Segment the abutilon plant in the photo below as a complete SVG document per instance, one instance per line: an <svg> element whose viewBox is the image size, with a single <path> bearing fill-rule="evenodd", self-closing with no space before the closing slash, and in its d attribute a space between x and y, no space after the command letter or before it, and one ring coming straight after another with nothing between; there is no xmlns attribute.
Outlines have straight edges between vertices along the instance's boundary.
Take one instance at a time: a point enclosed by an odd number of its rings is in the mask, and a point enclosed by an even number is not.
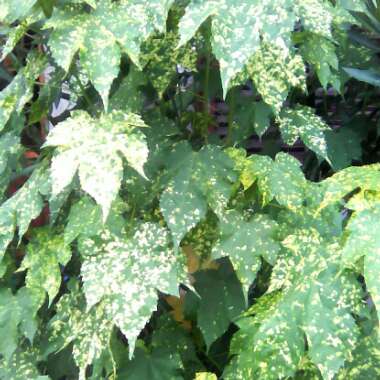
<svg viewBox="0 0 380 380"><path fill-rule="evenodd" d="M375 33L380 33L379 1L307 0L0 0L0 199L0 380L130 380L217 380L253 380L304 379L343 380L380 379L380 189L379 98L375 70L379 48Z"/></svg>

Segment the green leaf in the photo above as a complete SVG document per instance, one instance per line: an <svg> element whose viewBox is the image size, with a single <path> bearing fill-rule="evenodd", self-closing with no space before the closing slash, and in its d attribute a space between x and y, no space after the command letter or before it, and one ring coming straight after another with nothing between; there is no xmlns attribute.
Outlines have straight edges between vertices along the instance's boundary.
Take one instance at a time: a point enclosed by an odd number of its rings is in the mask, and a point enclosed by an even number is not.
<svg viewBox="0 0 380 380"><path fill-rule="evenodd" d="M28 180L20 190L14 195L0 206L0 259L2 258L7 247L13 238L16 227L18 228L19 241L27 230L31 221L39 216L43 208L44 204L41 194L46 186L49 185L49 173L43 165L36 169Z"/></svg>
<svg viewBox="0 0 380 380"><path fill-rule="evenodd" d="M147 80L143 72L138 70L136 66L132 65L129 71L127 76L122 80L118 89L113 95L110 100L110 110L120 110L126 112L140 113L142 109L144 102L144 98L141 91L141 87L145 86L147 84Z"/></svg>
<svg viewBox="0 0 380 380"><path fill-rule="evenodd" d="M70 184L78 169L81 186L85 192L91 195L102 208L104 221L106 219L113 201L118 193L123 175L123 164L120 153L127 159L128 164L144 177L143 166L147 159L148 153L144 135L135 127L146 127L140 117L134 114L125 114L119 111L115 111L98 119L93 119L86 113L82 111L76 111L71 118L57 125L49 134L44 147L54 146L58 147L52 161L51 167L53 187L53 194L57 194Z"/></svg>
<svg viewBox="0 0 380 380"><path fill-rule="evenodd" d="M0 132L4 127L14 112L18 114L22 111L27 102L33 97L33 88L35 79L42 71L46 63L46 57L41 56L31 53L28 58L26 66L19 71L12 81L0 94Z"/></svg>
<svg viewBox="0 0 380 380"><path fill-rule="evenodd" d="M298 106L294 109L284 109L278 117L279 125L282 136L286 144L293 145L297 140L300 137L307 147L323 158L329 161L327 150L327 144L324 132L330 129L328 126L320 117L316 116L313 109L305 106Z"/></svg>
<svg viewBox="0 0 380 380"><path fill-rule="evenodd" d="M380 86L380 74L371 70L365 70L353 68L344 67L343 69L352 77L360 81L362 81L375 86Z"/></svg>
<svg viewBox="0 0 380 380"><path fill-rule="evenodd" d="M181 143L176 145L168 159L169 163L169 173L172 177L168 185L162 194L160 200L160 209L172 233L173 239L176 247L178 247L183 237L205 217L208 205L218 215L223 212L232 194L233 189L233 185L236 180L235 174L233 171L233 162L221 149L211 145L203 147L199 152L194 152L188 144Z"/></svg>
<svg viewBox="0 0 380 380"><path fill-rule="evenodd" d="M27 246L27 253L22 263L20 270L28 270L26 278L26 287L35 290L42 291L43 295L46 290L49 297L49 303L50 305L58 292L61 284L61 277L60 264L65 266L71 257L71 252L70 247L66 245L62 235L56 235L49 227L45 227L35 232L32 239Z"/></svg>
<svg viewBox="0 0 380 380"><path fill-rule="evenodd" d="M362 154L362 150L361 143L362 139L360 135L355 131L346 127L342 127L336 131L330 130L325 132L325 134L327 145L327 149L329 160L331 164L335 171L338 171L346 168L351 165L354 160L360 160Z"/></svg>
<svg viewBox="0 0 380 380"><path fill-rule="evenodd" d="M162 30L166 20L166 16L172 1L156 2L155 7L148 6L145 1L139 0L117 3L105 0L98 3L95 10L89 13L84 11L82 7L68 6L56 8L52 17L45 23L45 28L54 28L48 41L54 60L67 72L77 51L79 51L80 60L85 71L102 98L105 110L108 110L108 97L111 86L119 71L120 61L122 52L126 52L135 64L139 65L140 46L149 36L158 25Z"/></svg>
<svg viewBox="0 0 380 380"><path fill-rule="evenodd" d="M101 234L104 229L106 229L117 235L121 235L122 234L126 224L125 220L122 215L126 208L126 204L117 198L113 203L109 214L104 224L102 220L101 208L93 202L90 198L85 196L73 204L70 210L67 223L64 234L64 240L67 245L73 242L78 236L91 237Z"/></svg>
<svg viewBox="0 0 380 380"><path fill-rule="evenodd" d="M145 379L160 380L164 379L177 380L184 379L181 375L181 359L178 353L174 354L164 348L158 349L154 349L150 353L144 348L136 348L134 358L130 361L124 364L122 369L118 374L117 379L127 379L136 380Z"/></svg>
<svg viewBox="0 0 380 380"><path fill-rule="evenodd" d="M0 22L3 23L10 24L17 20L17 19L21 19L25 17L33 6L38 0L0 0Z"/></svg>
<svg viewBox="0 0 380 380"><path fill-rule="evenodd" d="M158 296L156 290L166 293L173 294L178 293L178 287L181 282L186 282L184 258L175 254L169 246L169 236L166 230L153 223L145 223L135 234L132 239L123 239L106 232L102 234L102 238L85 239L81 240L79 248L83 259L82 270L81 270L88 310L104 298L106 311L110 319L114 321L128 339L130 356L132 355L137 337L156 309Z"/></svg>
<svg viewBox="0 0 380 380"><path fill-rule="evenodd" d="M376 306L378 315L380 318L380 282L378 273L380 266L380 238L379 234L380 220L380 205L376 204L371 208L355 212L348 222L346 229L348 236L342 251L342 264L345 266L351 266L355 268L355 264L359 258L364 257L364 275L367 287Z"/></svg>
<svg viewBox="0 0 380 380"><path fill-rule="evenodd" d="M20 289L14 296L9 288L0 288L0 331L2 338L0 344L0 352L4 357L8 361L19 345L19 336L27 336L31 342L32 341L37 328L35 319L38 308L41 303L41 299L35 296L35 293L25 288Z"/></svg>
<svg viewBox="0 0 380 380"><path fill-rule="evenodd" d="M200 297L197 319L198 324L203 334L207 348L219 337L225 333L229 326L239 315L244 309L246 305L243 292L239 281L229 261L223 260L218 270L205 270L194 273L195 282L194 286Z"/></svg>
<svg viewBox="0 0 380 380"><path fill-rule="evenodd" d="M224 230L221 237L212 249L212 258L229 257L233 266L246 294L247 294L250 286L255 279L257 273L261 266L261 256L269 263L273 265L280 247L273 237L277 224L266 216L257 214L251 219L247 221L239 214L232 212L226 214L225 218L222 220L223 224L222 230ZM235 226L232 231L229 226Z"/></svg>

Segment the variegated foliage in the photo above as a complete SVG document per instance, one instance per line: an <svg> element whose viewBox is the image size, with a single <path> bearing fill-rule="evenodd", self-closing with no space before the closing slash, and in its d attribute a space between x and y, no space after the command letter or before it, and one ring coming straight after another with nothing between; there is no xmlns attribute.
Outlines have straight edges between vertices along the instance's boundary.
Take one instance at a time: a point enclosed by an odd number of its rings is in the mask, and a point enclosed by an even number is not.
<svg viewBox="0 0 380 380"><path fill-rule="evenodd" d="M297 0L0 0L2 80L7 82L0 94L0 380L122 379L245 379L271 380L284 379L380 379L379 323L380 305L380 165L350 166L350 154L339 160L334 155L340 148L326 119L304 101L308 84L341 90L347 78L340 68L352 60L369 64L367 50L354 47L351 53L346 24L354 19L348 11L363 12L359 1ZM311 158L328 168L345 168L317 182L305 177L301 162L289 154L249 155L243 147L246 138L256 132L261 137L276 128L287 146L302 140ZM219 138L209 112L211 97L224 97L230 107L227 138ZM73 110L54 119L51 111L62 90L69 88ZM250 82L253 96L242 99L240 85Z"/></svg>

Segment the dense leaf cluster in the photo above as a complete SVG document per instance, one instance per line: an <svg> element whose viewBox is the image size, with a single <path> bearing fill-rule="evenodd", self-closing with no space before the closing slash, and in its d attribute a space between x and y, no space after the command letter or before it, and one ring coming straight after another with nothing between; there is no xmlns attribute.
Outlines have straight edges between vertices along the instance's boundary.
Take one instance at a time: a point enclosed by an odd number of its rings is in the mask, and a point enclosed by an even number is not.
<svg viewBox="0 0 380 380"><path fill-rule="evenodd" d="M356 380L380 378L380 344L378 330L380 311L380 156L377 89L350 80L350 76L377 86L380 82L376 67L380 29L380 3L375 1L334 0L0 0L1 65L0 122L0 380L126 379L265 380L290 379Z"/></svg>

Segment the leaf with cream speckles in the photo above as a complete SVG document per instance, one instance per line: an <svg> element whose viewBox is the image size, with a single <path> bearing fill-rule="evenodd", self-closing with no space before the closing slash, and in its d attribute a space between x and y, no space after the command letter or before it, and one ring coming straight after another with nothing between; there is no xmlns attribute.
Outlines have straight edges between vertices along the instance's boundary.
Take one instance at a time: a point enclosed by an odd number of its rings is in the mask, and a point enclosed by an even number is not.
<svg viewBox="0 0 380 380"><path fill-rule="evenodd" d="M245 188L249 188L253 183L257 182L262 198L263 205L265 205L274 198L282 205L290 209L299 208L303 203L306 197L306 192L308 185L300 167L301 163L296 159L290 155L281 152L277 154L275 162L268 157L264 156L253 155L242 162L242 167L240 180Z"/></svg>
<svg viewBox="0 0 380 380"><path fill-rule="evenodd" d="M256 275L261 266L261 256L268 262L273 265L280 247L273 237L277 224L264 215L255 215L252 219L247 221L239 213L229 212L222 220L224 232L213 248L212 253L213 258L217 258L226 256L229 257L246 294L250 286L256 277ZM233 225L233 230L229 227Z"/></svg>
<svg viewBox="0 0 380 380"><path fill-rule="evenodd" d="M144 134L137 128L146 126L139 116L134 114L125 114L119 111L115 111L98 119L93 119L86 113L82 111L73 112L73 116L55 127L48 136L44 147L52 146L57 147L52 162L52 172L53 194L57 194L70 184L76 172L78 171L82 188L97 201L102 208L104 221L106 219L113 201L118 194L123 174L123 167L122 156L124 156L131 167L144 176L143 166L147 159L148 151Z"/></svg>
<svg viewBox="0 0 380 380"><path fill-rule="evenodd" d="M58 292L61 284L61 275L60 264L65 266L71 257L71 252L70 247L65 244L63 237L52 232L50 228L45 227L36 231L32 239L27 246L27 253L22 263L20 270L27 270L26 281L26 287L44 292L46 291L49 297L49 303L50 305Z"/></svg>
<svg viewBox="0 0 380 380"><path fill-rule="evenodd" d="M282 265L283 272L292 273L283 284L283 289L268 307L254 307L251 311L255 316L247 316L237 322L240 328L239 332L234 336L232 344L232 353L238 354L227 368L225 379L244 379L253 377L269 379L275 379L294 375L306 350L304 336L307 340L309 356L326 380L332 379L342 366L353 348L358 337L358 329L350 312L356 303L360 302L362 295L359 284L348 275L337 276L339 271L337 247L324 246L318 234L312 230L301 231L289 237L282 243L286 249ZM287 271L283 265L289 266Z"/></svg>
<svg viewBox="0 0 380 380"><path fill-rule="evenodd" d="M21 19L25 17L28 13L32 7L38 0L0 0L0 23L10 24L17 20L17 19Z"/></svg>
<svg viewBox="0 0 380 380"><path fill-rule="evenodd" d="M371 335L363 337L355 349L352 353L352 357L349 358L345 366L339 373L336 380L363 380L380 378L380 369L379 364L380 360L379 337L378 329L375 329Z"/></svg>
<svg viewBox="0 0 380 380"><path fill-rule="evenodd" d="M73 5L57 8L44 27L53 29L48 43L55 61L64 69L68 71L75 54L79 51L80 60L85 71L102 98L105 109L108 110L108 97L111 86L119 71L120 61L122 52L126 52L135 64L139 65L140 46L158 26L162 30L165 24L166 16L172 1L158 2L153 8L151 3L142 0L124 1L117 3L110 0L103 0L97 4L96 8L90 13L84 11L82 7Z"/></svg>
<svg viewBox="0 0 380 380"><path fill-rule="evenodd" d="M18 348L9 360L0 359L0 379L19 380L49 380L51 377L41 375L38 369L38 362L39 356L37 350L30 348L25 348L18 347Z"/></svg>
<svg viewBox="0 0 380 380"><path fill-rule="evenodd" d="M344 243L342 254L342 264L345 266L353 266L355 269L355 264L360 258L364 256L364 270L363 272L367 287L376 306L378 316L380 317L380 280L379 276L380 266L380 236L379 232L380 224L380 204L377 203L370 208L355 212L350 219L346 228L348 235L347 239Z"/></svg>
<svg viewBox="0 0 380 380"><path fill-rule="evenodd" d="M198 152L194 152L188 144L180 143L174 149L169 158L169 172L173 178L170 181L167 187L161 196L160 201L160 208L171 231L176 248L179 246L181 241L187 232L194 227L205 217L208 205L218 215L223 212L233 191L233 185L236 180L235 173L232 171L233 167L233 162L221 149L213 146L207 146L203 148Z"/></svg>
<svg viewBox="0 0 380 380"><path fill-rule="evenodd" d="M49 333L48 352L60 350L73 343L72 351L75 362L80 369L79 376L79 380L85 380L87 366L100 357L102 353L109 350L109 343L113 326L113 322L107 318L103 303L89 311L84 310L85 308L84 296L78 289L77 284L70 284L71 292L63 296L58 303L56 307L57 311L56 315L49 321Z"/></svg>
<svg viewBox="0 0 380 380"><path fill-rule="evenodd" d="M88 310L102 300L106 300L105 307L108 316L121 330L128 339L130 354L132 356L137 337L156 309L158 296L156 291L177 295L179 283L186 282L185 261L185 256L176 255L169 245L169 236L168 231L152 223L146 223L141 226L132 239L120 238L106 231L102 234L102 238L89 238L80 240L79 247L83 259L83 263L81 271L87 303Z"/></svg>
<svg viewBox="0 0 380 380"><path fill-rule="evenodd" d="M330 130L329 129L328 125L319 117L315 114L313 109L305 106L298 106L294 109L284 109L278 117L279 125L283 139L289 145L293 145L297 140L300 137L307 147L323 158L329 161L327 150L327 143L324 131Z"/></svg>
<svg viewBox="0 0 380 380"><path fill-rule="evenodd" d="M316 0L300 1L278 0L274 1L268 0L246 0L242 1L230 0L217 1L213 0L192 0L186 9L186 12L180 23L181 44L185 43L192 37L203 22L208 18L212 17L212 33L211 42L213 51L220 64L222 82L224 94L226 94L231 80L241 71L248 61L260 48L261 39L273 46L283 50L285 59L291 48L291 34L294 28L296 21L300 18L306 30L312 29L315 33L331 36L332 12L326 2ZM304 11L310 2L314 14Z"/></svg>

